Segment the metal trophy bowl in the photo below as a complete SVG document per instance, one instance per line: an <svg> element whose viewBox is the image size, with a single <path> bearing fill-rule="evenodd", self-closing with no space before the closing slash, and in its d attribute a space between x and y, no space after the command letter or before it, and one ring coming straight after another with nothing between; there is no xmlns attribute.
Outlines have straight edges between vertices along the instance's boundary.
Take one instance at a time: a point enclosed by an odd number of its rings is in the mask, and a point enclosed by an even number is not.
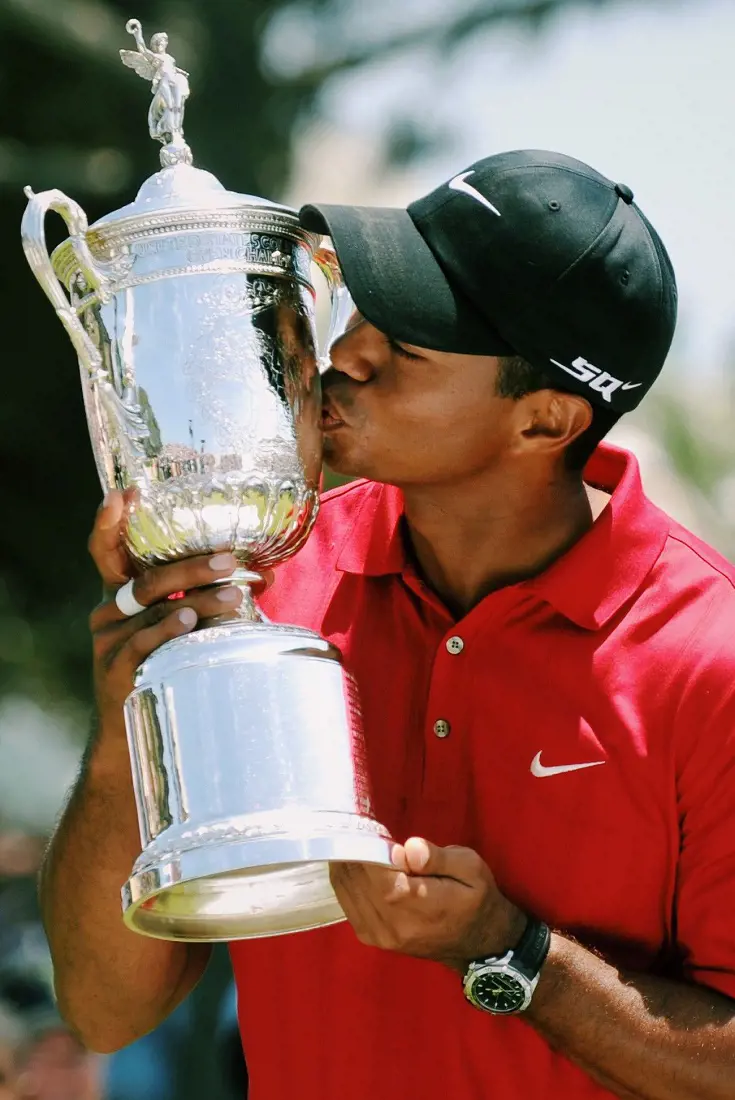
<svg viewBox="0 0 735 1100"><path fill-rule="evenodd" d="M181 129L189 79L167 52L167 36L154 35L148 48L136 19L127 24L138 50L120 50L124 62L153 84L148 129L162 144L162 169L144 183L134 202L89 226L82 208L56 189L29 197L21 232L28 261L77 350L92 445L103 489L133 489L126 536L129 553L142 568L208 552L232 551L242 567L234 577L245 593L238 619L212 622L161 647L141 665L125 714L143 850L123 891L124 920L135 931L163 939L214 941L291 932L345 919L329 883L328 862L345 860L390 865L391 837L371 814L356 690L334 647L312 631L263 621L248 587L261 569L279 564L302 547L316 518L321 459L319 362L315 348L313 261L331 281L333 333L343 328L349 302L333 255L301 228L294 211L268 201L229 192L210 174L195 168ZM48 257L43 222L49 209L64 217L71 235Z"/></svg>

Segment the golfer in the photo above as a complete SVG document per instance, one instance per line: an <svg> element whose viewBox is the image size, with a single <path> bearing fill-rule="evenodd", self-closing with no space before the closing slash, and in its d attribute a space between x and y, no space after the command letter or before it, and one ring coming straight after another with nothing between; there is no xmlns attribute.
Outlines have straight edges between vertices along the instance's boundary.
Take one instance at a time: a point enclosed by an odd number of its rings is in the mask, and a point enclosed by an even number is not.
<svg viewBox="0 0 735 1100"><path fill-rule="evenodd" d="M231 950L252 1100L589 1100L613 1096L643 1100L731 1100L735 1088L735 569L646 498L634 456L601 442L615 422L644 399L665 364L676 321L676 282L665 248L628 188L563 155L524 150L482 159L404 210L309 205L300 213L305 228L331 236L356 310L322 381L324 450L331 469L358 479L326 495L313 534L303 550L280 568L261 600L268 617L314 629L339 646L360 687L375 814L398 841L393 868L334 865L331 877L348 922L303 934L234 943ZM120 542L124 499L113 492L97 515L90 548L105 584L127 598L105 602L92 614L98 715L79 778L46 857L41 892L62 1011L88 1045L115 1051L157 1025L192 989L207 965L207 946L153 941L126 931L120 917L120 890L140 847L122 711L137 666L154 648L240 600L234 586L206 587L235 569L229 554L189 559L134 575Z"/></svg>

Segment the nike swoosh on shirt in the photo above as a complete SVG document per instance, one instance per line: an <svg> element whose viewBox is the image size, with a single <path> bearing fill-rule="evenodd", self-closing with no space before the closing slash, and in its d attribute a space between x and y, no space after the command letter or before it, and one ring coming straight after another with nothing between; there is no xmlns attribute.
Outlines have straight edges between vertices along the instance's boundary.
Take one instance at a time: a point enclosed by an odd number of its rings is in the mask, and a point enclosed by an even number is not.
<svg viewBox="0 0 735 1100"><path fill-rule="evenodd" d="M548 767L541 764L541 751L533 759L530 769L532 775L539 778L552 776L581 770L604 765L606 760Z"/></svg>
<svg viewBox="0 0 735 1100"><path fill-rule="evenodd" d="M483 195L470 184L466 182L467 178L475 173L471 170L455 177L449 182L448 187L457 191L465 194L482 204L498 217L502 217L500 211Z"/></svg>

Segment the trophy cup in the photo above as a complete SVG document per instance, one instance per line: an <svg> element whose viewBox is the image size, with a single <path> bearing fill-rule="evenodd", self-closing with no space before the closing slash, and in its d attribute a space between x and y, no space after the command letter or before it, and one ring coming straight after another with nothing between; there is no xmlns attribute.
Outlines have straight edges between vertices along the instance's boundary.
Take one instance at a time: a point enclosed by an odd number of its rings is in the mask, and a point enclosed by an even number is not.
<svg viewBox="0 0 735 1100"><path fill-rule="evenodd" d="M233 578L244 594L238 618L212 622L159 648L141 666L124 710L143 850L122 893L124 921L139 933L165 939L215 941L298 931L345 919L329 883L330 860L390 864L391 836L372 816L356 689L333 646L312 631L263 621L249 589L261 569L279 564L302 547L316 518L321 457L319 361L316 352L312 263L323 269L332 293L331 341L344 327L350 302L333 253L302 228L294 211L270 201L229 192L209 173L195 168L182 129L189 77L167 52L168 36L156 33L147 47L138 20L128 21L137 49L120 51L123 62L152 83L149 134L162 143L161 169L144 183L134 202L88 226L83 209L57 189L29 196L21 233L29 263L77 350L93 451L103 489L133 489L125 540L131 556L142 567L214 551L233 551L240 567ZM50 209L64 217L70 236L48 256L43 220Z"/></svg>

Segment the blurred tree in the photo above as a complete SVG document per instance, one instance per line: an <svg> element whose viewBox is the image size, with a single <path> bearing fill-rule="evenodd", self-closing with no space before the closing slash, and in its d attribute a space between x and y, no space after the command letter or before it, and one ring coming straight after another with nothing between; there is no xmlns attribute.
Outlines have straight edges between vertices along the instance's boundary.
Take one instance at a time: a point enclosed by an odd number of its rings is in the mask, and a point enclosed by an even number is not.
<svg viewBox="0 0 735 1100"><path fill-rule="evenodd" d="M0 286L6 317L6 363L0 421L0 567L0 691L41 689L50 696L89 698L89 667L86 616L100 594L84 545L100 492L91 458L73 353L52 311L45 305L21 253L18 228L24 205L21 186L61 187L83 204L91 221L126 202L157 165L156 152L145 132L146 94L119 62L116 48L129 45L123 26L132 9L128 0L0 0L0 247L6 257ZM510 21L536 28L573 0L485 0L444 5L373 5L370 25L358 0L216 0L184 4L176 0L140 0L146 33L165 26L179 64L192 70L193 96L187 116L187 136L200 162L237 190L277 197L288 180L292 136L316 105L318 93L329 78L384 57L422 48L444 56L478 34ZM398 160L419 154L428 142L420 126L407 119L389 139L387 153ZM278 54L279 32L289 20L301 29ZM49 218L49 239L54 243L63 236L62 225Z"/></svg>

